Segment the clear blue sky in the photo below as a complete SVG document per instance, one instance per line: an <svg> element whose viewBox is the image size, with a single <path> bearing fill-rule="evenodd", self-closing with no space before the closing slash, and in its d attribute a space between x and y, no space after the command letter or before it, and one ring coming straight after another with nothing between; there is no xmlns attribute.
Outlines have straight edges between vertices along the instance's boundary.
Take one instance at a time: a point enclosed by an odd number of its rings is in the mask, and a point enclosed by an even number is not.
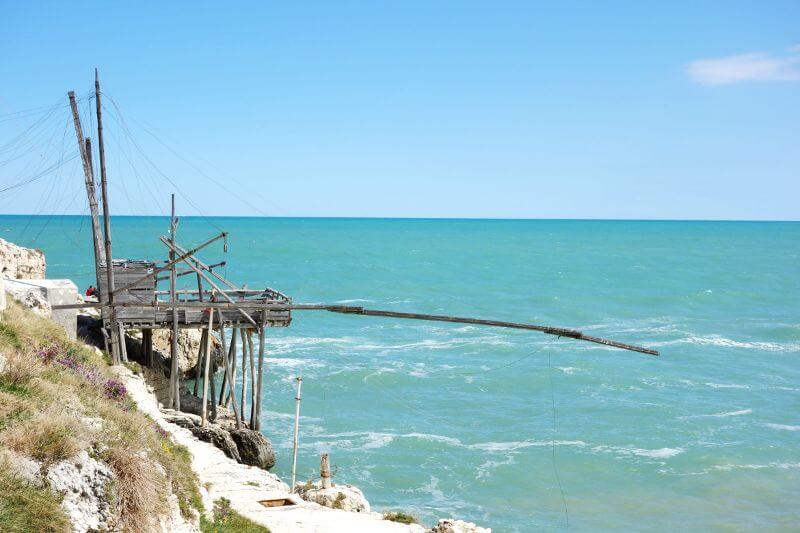
<svg viewBox="0 0 800 533"><path fill-rule="evenodd" d="M53 103L69 89L88 93L98 66L105 90L120 107L140 148L206 213L232 215L590 218L800 219L800 2L302 2L95 2L3 2L0 19L0 115ZM115 213L161 213L172 186L149 167L109 116L109 170ZM84 211L79 168L58 183L54 200L41 200L52 183L48 177L17 191L6 212ZM234 197L153 140L143 125L210 176L243 193ZM16 133L16 121L0 126L0 145ZM0 166L0 184L13 183L20 175ZM179 197L180 212L191 215L197 211ZM76 199L66 205L62 190Z"/></svg>

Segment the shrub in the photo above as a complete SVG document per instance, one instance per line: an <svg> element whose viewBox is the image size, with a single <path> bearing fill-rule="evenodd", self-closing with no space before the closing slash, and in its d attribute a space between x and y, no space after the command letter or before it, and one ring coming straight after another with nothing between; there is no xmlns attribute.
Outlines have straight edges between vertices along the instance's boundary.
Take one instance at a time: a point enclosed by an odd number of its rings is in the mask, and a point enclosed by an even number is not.
<svg viewBox="0 0 800 533"><path fill-rule="evenodd" d="M406 524L411 524L418 523L418 520L413 516L409 514L402 512L387 512L383 514L383 519L395 522Z"/></svg>
<svg viewBox="0 0 800 533"><path fill-rule="evenodd" d="M79 438L82 432L78 422L74 418L70 418L65 415L46 412L33 418L9 428L0 435L0 440L9 448L20 453L31 456L47 464L55 462L72 457L84 448Z"/></svg>
<svg viewBox="0 0 800 533"><path fill-rule="evenodd" d="M220 498L214 502L213 517L213 522L209 522L205 517L201 517L201 521L200 528L203 533L269 533L269 529L253 522L237 513L230 506L230 501L225 498Z"/></svg>

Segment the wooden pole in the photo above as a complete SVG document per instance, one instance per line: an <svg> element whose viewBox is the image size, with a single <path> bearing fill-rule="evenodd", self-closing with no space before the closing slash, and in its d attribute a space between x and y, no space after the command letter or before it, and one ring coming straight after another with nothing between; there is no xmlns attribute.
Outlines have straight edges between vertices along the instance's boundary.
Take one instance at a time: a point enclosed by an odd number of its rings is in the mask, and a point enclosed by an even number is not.
<svg viewBox="0 0 800 533"><path fill-rule="evenodd" d="M195 380L193 393L195 397L198 397L200 390L199 385L202 380L203 371L204 365L203 365L205 350L205 344L207 341L207 331L203 328L201 331L201 338L195 370Z"/></svg>
<svg viewBox="0 0 800 533"><path fill-rule="evenodd" d="M153 358L152 329L142 329L142 342L143 346L144 358L146 366L152 368L154 363Z"/></svg>
<svg viewBox="0 0 800 533"><path fill-rule="evenodd" d="M210 349L211 345L210 338L210 333L213 329L213 320L214 314L213 309L209 309L209 320L207 332L208 332L205 345L204 370L204 378L202 400L202 408L201 425L205 427L207 419L207 401L209 389Z"/></svg>
<svg viewBox="0 0 800 533"><path fill-rule="evenodd" d="M107 301L109 307L112 354L112 364L120 364L123 350L124 337L120 338L116 317L116 310L114 306L114 278L110 218L109 201L103 131L101 94L98 69L95 69L95 93L98 136L98 143L104 226L104 244L106 263L107 293Z"/></svg>
<svg viewBox="0 0 800 533"><path fill-rule="evenodd" d="M265 328L263 324L259 330L259 349L257 374L257 391L255 425L253 429L260 430L261 408L263 389L263 368L265 345Z"/></svg>
<svg viewBox="0 0 800 533"><path fill-rule="evenodd" d="M250 421L250 428L255 429L256 424L255 420L256 416L256 395L257 391L256 386L256 376L254 358L255 358L254 347L252 337L252 330L248 330L247 340L248 344L250 360L251 388L251 398Z"/></svg>
<svg viewBox="0 0 800 533"><path fill-rule="evenodd" d="M178 350L178 308L173 306L172 313L171 363L169 398L170 407L176 410L180 410L180 394ZM169 260L172 264L170 271L170 301L174 303L177 299L175 294L176 286L175 252L171 250L169 254ZM175 196L173 192L171 196L171 209L170 240L174 243L176 239L177 223L175 212Z"/></svg>
<svg viewBox="0 0 800 533"><path fill-rule="evenodd" d="M232 370L231 372L230 359L227 350L224 323L221 311L217 311L219 319L220 337L222 345L224 371L224 375L226 379L231 398L235 396L234 383L231 378ZM242 429L242 425L237 406L235 400L232 405L237 429ZM224 384L223 389L220 393L224 393ZM233 346L233 342L232 340L231 346Z"/></svg>
<svg viewBox="0 0 800 533"><path fill-rule="evenodd" d="M102 236L99 221L98 205L96 195L89 139L84 139L74 91L70 91L68 95L73 117L73 121L82 161L84 172L85 185L90 211L95 259L96 278L98 288L101 277L100 264L105 261L105 255L102 245ZM105 295L100 294L100 301L105 303Z"/></svg>
<svg viewBox="0 0 800 533"><path fill-rule="evenodd" d="M226 385L228 374L223 379L223 389L220 395L220 404L228 408L230 405L232 399L235 404L236 366L236 349L237 333L236 328L232 328L232 332L230 344L227 351L227 355L231 370L229 374L230 380L232 387L227 389ZM222 318L221 311L218 311L220 320L222 323Z"/></svg>
<svg viewBox="0 0 800 533"><path fill-rule="evenodd" d="M302 377L298 376L296 379L297 383L297 394L295 398L296 402L295 424L294 428L293 449L292 478L292 492L294 492L296 485L296 475L297 455L298 447L299 425L301 395Z"/></svg>
<svg viewBox="0 0 800 533"><path fill-rule="evenodd" d="M239 328L239 332L242 344L242 385L241 392L240 411L243 419L245 416L247 405L247 376L248 378L247 369L247 344L245 336L245 331L243 328Z"/></svg>
<svg viewBox="0 0 800 533"><path fill-rule="evenodd" d="M322 489L326 489L331 487L331 480L330 482L331 474L329 458L329 453L322 453L321 456L320 473L321 481L321 485Z"/></svg>

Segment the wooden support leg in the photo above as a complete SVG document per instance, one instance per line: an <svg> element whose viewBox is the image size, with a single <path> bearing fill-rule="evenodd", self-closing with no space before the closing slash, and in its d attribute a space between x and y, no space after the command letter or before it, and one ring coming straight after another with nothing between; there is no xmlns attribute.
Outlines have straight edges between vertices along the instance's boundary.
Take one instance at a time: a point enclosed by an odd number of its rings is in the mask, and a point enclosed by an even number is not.
<svg viewBox="0 0 800 533"><path fill-rule="evenodd" d="M210 340L210 333L213 328L213 318L214 314L213 311L209 313L209 323L207 332L207 336L205 344L204 371L204 378L202 400L202 408L201 425L205 427L207 419L207 404L209 384L210 354L211 341Z"/></svg>
<svg viewBox="0 0 800 533"><path fill-rule="evenodd" d="M255 422L256 396L257 392L256 385L256 375L254 359L254 348L252 336L252 330L248 330L247 338L249 351L251 382L250 380L251 388L250 424L250 428L254 430Z"/></svg>
<svg viewBox="0 0 800 533"><path fill-rule="evenodd" d="M207 332L204 328L201 332L201 338L197 361L195 367L195 377L194 390L193 392L194 396L199 397L201 390L199 387L202 380L205 355L205 344L207 340Z"/></svg>
<svg viewBox="0 0 800 533"><path fill-rule="evenodd" d="M232 372L229 355L227 350L226 341L225 330L223 325L221 312L218 312L218 314L220 325L220 337L222 345L224 372L228 388L231 397L235 399L234 388L234 383L232 377ZM241 429L242 426L235 400L232 403L236 425L237 429ZM232 340L231 347L234 344ZM223 389L222 393L224 394L225 390Z"/></svg>
<svg viewBox="0 0 800 533"><path fill-rule="evenodd" d="M247 366L248 361L247 352L247 344L245 336L245 330L240 328L239 333L242 344L242 383L241 394L240 411L243 419L245 416L247 405L247 392L248 386L247 377L248 379Z"/></svg>
<svg viewBox="0 0 800 533"><path fill-rule="evenodd" d="M142 329L142 348L144 360L145 365L150 368L154 367L153 366L153 358L152 335L152 329Z"/></svg>
<svg viewBox="0 0 800 533"><path fill-rule="evenodd" d="M255 427L252 429L260 430L261 407L263 391L263 368L265 345L265 328L262 326L259 331L259 346L257 386L257 399L256 408Z"/></svg>
<svg viewBox="0 0 800 533"><path fill-rule="evenodd" d="M123 326L119 324L119 332L118 336L120 349L121 362L125 363L128 362L125 331Z"/></svg>

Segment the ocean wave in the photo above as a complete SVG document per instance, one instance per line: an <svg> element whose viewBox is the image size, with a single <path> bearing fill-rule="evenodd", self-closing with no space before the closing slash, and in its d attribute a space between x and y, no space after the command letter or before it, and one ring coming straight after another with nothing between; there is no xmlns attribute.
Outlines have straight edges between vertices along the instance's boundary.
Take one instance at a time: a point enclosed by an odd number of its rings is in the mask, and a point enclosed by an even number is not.
<svg viewBox="0 0 800 533"><path fill-rule="evenodd" d="M731 339L718 335L710 335L706 336L690 336L678 339L667 341L660 341L644 343L649 347L658 347L682 344L688 344L706 346L712 346L728 348L753 349L762 351L781 352L791 352L800 351L800 343L781 343L757 341L739 341Z"/></svg>
<svg viewBox="0 0 800 533"><path fill-rule="evenodd" d="M334 302L335 304L339 304L362 303L372 303L376 302L374 300L366 299L361 299L358 298L354 299L349 299L339 300Z"/></svg>
<svg viewBox="0 0 800 533"><path fill-rule="evenodd" d="M556 367L560 370L565 374L571 375L580 370L579 368L573 367Z"/></svg>
<svg viewBox="0 0 800 533"><path fill-rule="evenodd" d="M734 464L718 465L711 467L711 470L718 470L727 471L737 469L749 469L756 470L770 468L789 469L800 468L800 463L773 462L766 464Z"/></svg>
<svg viewBox="0 0 800 533"><path fill-rule="evenodd" d="M789 431L800 431L800 425L788 425L784 424L766 423L765 426L773 429Z"/></svg>
<svg viewBox="0 0 800 533"><path fill-rule="evenodd" d="M706 382L705 385L714 388L722 388L745 389L749 389L750 387L749 385L733 384L720 384L716 383Z"/></svg>
<svg viewBox="0 0 800 533"><path fill-rule="evenodd" d="M610 446L600 445L592 448L593 452L612 453L625 456L636 456L657 459L665 459L684 453L684 448L672 448L666 447L658 449L647 449L635 447L615 446Z"/></svg>
<svg viewBox="0 0 800 533"><path fill-rule="evenodd" d="M717 413L709 415L699 415L702 416L718 417L720 418L747 415L752 413L752 409L743 409L741 410L726 412Z"/></svg>

